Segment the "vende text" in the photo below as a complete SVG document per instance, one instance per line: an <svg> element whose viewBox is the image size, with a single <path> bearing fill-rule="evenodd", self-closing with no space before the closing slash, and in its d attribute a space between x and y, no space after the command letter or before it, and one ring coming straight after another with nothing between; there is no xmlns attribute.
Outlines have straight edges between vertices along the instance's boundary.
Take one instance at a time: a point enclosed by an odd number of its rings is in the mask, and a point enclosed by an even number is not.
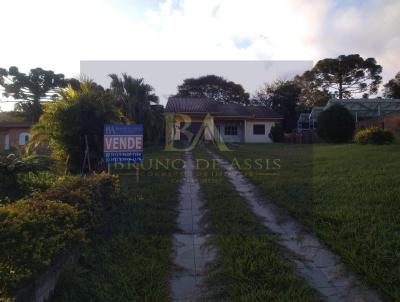
<svg viewBox="0 0 400 302"><path fill-rule="evenodd" d="M130 135L108 135L104 137L104 152L115 152L132 151L136 151L143 150L143 136L141 135L136 135L134 136Z"/></svg>

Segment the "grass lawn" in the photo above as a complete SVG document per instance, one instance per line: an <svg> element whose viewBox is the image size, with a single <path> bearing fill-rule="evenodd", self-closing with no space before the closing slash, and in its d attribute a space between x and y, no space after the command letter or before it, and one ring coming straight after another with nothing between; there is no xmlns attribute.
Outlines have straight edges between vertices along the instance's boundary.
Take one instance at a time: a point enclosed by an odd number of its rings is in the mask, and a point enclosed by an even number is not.
<svg viewBox="0 0 400 302"><path fill-rule="evenodd" d="M275 144L271 145L243 145L231 148L235 151L219 153L233 163L256 185L281 208L295 216L315 233L324 243L341 256L351 269L366 277L366 280L387 297L396 301L400 300L400 210L400 145L371 146L367 145L288 145ZM278 159L279 169L270 162L268 170L266 160L257 163L254 159Z"/></svg>
<svg viewBox="0 0 400 302"><path fill-rule="evenodd" d="M223 174L223 172L218 166L206 168L204 159L210 162L210 157L203 151L197 149L194 153L196 160L200 159L196 174L200 182L205 207L208 211L206 219L208 224L208 233L212 235L210 241L218 250L216 259L210 268L207 280L208 287L211 292L212 298L219 301L318 301L315 292L299 277L294 274L292 267L284 256L282 251L276 244L272 235L268 234L263 225L247 207L245 202L235 190Z"/></svg>
<svg viewBox="0 0 400 302"><path fill-rule="evenodd" d="M145 170L141 171L139 185L135 181L135 175L125 175L128 171L121 170L121 185L126 195L126 199L116 207L109 223L112 231L107 237L93 241L83 248L82 256L77 267L71 271L64 273L57 285L52 301L150 301L169 301L169 289L168 280L171 266L172 236L176 228L176 215L177 197L180 174L179 170L170 171L167 167L155 166L154 159L162 160L163 164L168 160L180 158L180 154L153 150L144 154L145 160ZM151 169L149 162L153 160Z"/></svg>

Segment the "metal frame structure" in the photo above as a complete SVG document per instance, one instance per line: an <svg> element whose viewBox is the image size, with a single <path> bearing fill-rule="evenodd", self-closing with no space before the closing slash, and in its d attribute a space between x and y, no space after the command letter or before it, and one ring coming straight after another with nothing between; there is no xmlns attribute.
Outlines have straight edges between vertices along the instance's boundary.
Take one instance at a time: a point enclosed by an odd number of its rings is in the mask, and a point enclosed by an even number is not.
<svg viewBox="0 0 400 302"><path fill-rule="evenodd" d="M355 118L356 122L369 119L380 116L400 111L400 99L341 99L343 100L335 99L331 99L325 107L321 107L317 106L313 107L311 113L301 113L298 120L298 131L309 129L315 129L317 120L320 113L325 110L334 105L338 104L343 106L349 110Z"/></svg>

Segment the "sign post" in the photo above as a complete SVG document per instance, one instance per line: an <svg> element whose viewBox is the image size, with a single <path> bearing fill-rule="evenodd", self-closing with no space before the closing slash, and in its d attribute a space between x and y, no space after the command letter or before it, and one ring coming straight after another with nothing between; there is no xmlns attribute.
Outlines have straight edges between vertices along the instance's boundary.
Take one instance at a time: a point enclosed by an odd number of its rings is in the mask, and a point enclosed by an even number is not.
<svg viewBox="0 0 400 302"><path fill-rule="evenodd" d="M143 125L139 124L124 125L112 124L106 124L104 127L104 161L109 165L113 163L121 163L138 164L143 161ZM136 181L138 182L139 171L137 166L136 177Z"/></svg>

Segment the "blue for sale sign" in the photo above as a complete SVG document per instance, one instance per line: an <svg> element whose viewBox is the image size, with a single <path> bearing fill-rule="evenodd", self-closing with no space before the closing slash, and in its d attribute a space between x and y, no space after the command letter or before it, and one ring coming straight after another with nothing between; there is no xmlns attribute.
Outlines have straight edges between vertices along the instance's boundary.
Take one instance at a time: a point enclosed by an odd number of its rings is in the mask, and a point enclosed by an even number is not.
<svg viewBox="0 0 400 302"><path fill-rule="evenodd" d="M143 159L143 125L139 124L126 125L106 124L104 127L104 159L106 163L140 163Z"/></svg>

